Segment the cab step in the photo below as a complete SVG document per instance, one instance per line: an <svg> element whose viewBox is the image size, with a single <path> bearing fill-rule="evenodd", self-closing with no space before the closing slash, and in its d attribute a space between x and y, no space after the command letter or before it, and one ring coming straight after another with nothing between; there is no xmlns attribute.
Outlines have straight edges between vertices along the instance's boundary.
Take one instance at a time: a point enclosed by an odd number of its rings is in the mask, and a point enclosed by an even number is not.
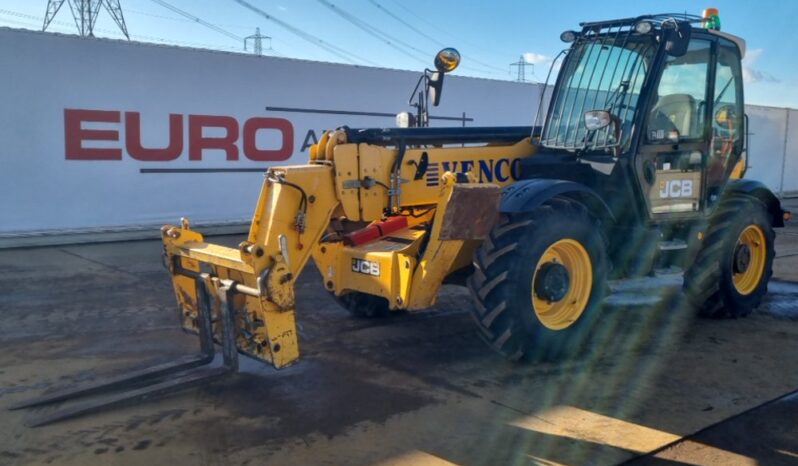
<svg viewBox="0 0 798 466"><path fill-rule="evenodd" d="M670 265L672 266L656 268L652 270L652 277L670 277L682 275L684 271L681 267Z"/></svg>
<svg viewBox="0 0 798 466"><path fill-rule="evenodd" d="M659 241L658 247L660 251L669 251L686 250L688 246L686 242L682 240L676 239L677 240Z"/></svg>

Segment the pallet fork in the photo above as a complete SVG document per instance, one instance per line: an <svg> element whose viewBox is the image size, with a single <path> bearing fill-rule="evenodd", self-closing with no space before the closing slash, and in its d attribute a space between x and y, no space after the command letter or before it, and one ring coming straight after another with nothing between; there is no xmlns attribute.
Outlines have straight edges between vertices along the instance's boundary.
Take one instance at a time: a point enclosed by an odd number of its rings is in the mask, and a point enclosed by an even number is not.
<svg viewBox="0 0 798 466"><path fill-rule="evenodd" d="M7 409L14 410L77 400L87 396L108 393L104 398L88 398L73 405L32 419L25 423L31 428L95 412L114 406L147 399L209 382L234 373L238 370L238 357L236 343L235 308L232 300L236 293L251 294L256 291L243 286L232 280L223 280L198 272L194 277L198 292L198 330L200 342L200 353L184 356L175 360L107 379L103 382L75 388L60 390L13 404ZM215 358L215 347L213 339L213 321L209 283L217 292L220 310L222 365L210 367Z"/></svg>

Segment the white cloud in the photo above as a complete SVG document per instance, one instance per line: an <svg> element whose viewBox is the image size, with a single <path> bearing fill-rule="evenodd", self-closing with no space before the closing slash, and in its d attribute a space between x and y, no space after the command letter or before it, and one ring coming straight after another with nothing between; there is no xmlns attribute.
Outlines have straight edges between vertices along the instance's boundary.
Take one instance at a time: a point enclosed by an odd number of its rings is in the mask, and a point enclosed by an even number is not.
<svg viewBox="0 0 798 466"><path fill-rule="evenodd" d="M524 61L531 64L540 64L552 62L552 58L545 55L533 52L527 52L523 54Z"/></svg>
<svg viewBox="0 0 798 466"><path fill-rule="evenodd" d="M749 83L765 82L778 83L781 81L769 73L756 68L754 66L765 50L758 48L756 49L751 49L746 52L746 56L742 61L742 69L744 82Z"/></svg>
<svg viewBox="0 0 798 466"><path fill-rule="evenodd" d="M534 65L532 75L535 79L539 79L545 78L551 69L551 76L556 77L557 72L559 72L563 60L561 58L556 61L553 68L550 68L555 58L543 54L532 52L526 52L522 55L524 62ZM534 71L542 71L542 78L536 72Z"/></svg>

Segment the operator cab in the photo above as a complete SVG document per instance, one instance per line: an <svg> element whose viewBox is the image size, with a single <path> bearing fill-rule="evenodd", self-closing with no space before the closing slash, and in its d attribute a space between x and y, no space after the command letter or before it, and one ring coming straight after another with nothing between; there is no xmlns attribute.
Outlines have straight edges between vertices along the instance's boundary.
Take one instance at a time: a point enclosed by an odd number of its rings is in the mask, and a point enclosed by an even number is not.
<svg viewBox="0 0 798 466"><path fill-rule="evenodd" d="M539 153L573 160L573 167L558 173L546 173L546 157L533 157L524 164L530 176L558 177L585 183L608 196L607 202L613 210L637 211L637 216L655 221L694 216L714 206L728 177L741 177L745 169L743 85L741 63L746 43L740 38L721 32L717 9L707 9L703 17L681 14L662 14L580 24L582 31L565 31L560 38L571 45L564 55L545 118L539 142ZM629 198L636 200L637 206L628 205Z"/></svg>

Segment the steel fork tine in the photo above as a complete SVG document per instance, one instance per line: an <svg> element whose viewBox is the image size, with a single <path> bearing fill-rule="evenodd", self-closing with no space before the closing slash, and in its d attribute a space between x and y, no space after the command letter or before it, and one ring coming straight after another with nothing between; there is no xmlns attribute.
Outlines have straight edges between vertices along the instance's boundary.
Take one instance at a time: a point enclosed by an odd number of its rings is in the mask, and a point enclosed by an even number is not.
<svg viewBox="0 0 798 466"><path fill-rule="evenodd" d="M100 383L69 389L62 390L12 404L8 409L13 410L44 405L114 389L141 381L208 364L213 360L213 356L209 357L205 355L191 355L172 361L132 372L106 380Z"/></svg>
<svg viewBox="0 0 798 466"><path fill-rule="evenodd" d="M32 419L25 424L31 427L36 427L67 419L72 418L99 411L107 408L172 392L218 378L231 372L227 367L222 366L214 368L204 368L175 375L173 378L137 389L121 392L99 400L90 399L78 404Z"/></svg>
<svg viewBox="0 0 798 466"><path fill-rule="evenodd" d="M199 274L196 279L200 344L201 354L185 356L177 360L157 365L113 378L102 383L60 391L14 404L8 409L19 409L69 400L91 394L100 393L131 384L148 381L147 385L115 393L98 400L88 400L34 419L27 423L31 427L39 426L101 410L113 406L137 400L142 400L203 383L234 372L238 369L238 357L236 343L235 310L233 300L235 282L228 280L213 279L217 289L221 312L223 360L222 366L214 368L196 367L207 365L213 361L215 353L210 300L207 282L210 277L206 274Z"/></svg>

